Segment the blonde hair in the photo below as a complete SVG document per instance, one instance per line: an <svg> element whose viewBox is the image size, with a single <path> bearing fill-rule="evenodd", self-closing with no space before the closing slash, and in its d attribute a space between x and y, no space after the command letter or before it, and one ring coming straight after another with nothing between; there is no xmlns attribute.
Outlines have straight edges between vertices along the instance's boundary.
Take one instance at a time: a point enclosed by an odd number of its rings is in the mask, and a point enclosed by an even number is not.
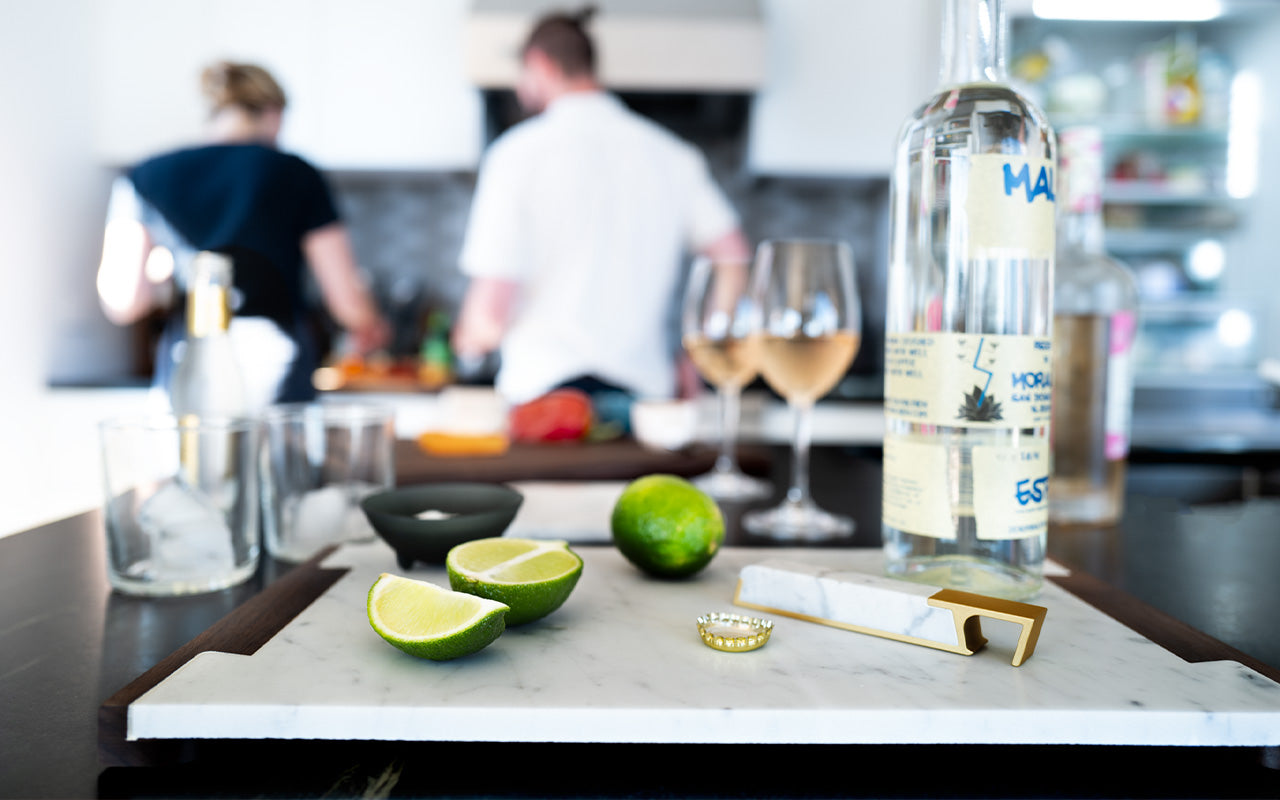
<svg viewBox="0 0 1280 800"><path fill-rule="evenodd" d="M270 73L257 65L227 61L220 61L207 66L201 73L201 91L207 103L211 117L226 108L235 107L255 114L270 110L284 110L286 99L284 91Z"/></svg>

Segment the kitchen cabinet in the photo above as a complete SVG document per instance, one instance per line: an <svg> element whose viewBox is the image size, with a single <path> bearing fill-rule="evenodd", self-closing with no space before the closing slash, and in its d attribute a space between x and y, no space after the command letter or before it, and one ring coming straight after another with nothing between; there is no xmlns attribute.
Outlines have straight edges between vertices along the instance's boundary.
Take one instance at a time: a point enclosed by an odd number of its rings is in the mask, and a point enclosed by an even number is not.
<svg viewBox="0 0 1280 800"><path fill-rule="evenodd" d="M913 108L924 101L937 84L941 17L941 6L929 0L902 0L892 3L851 3L840 0L766 0L762 5L766 27L766 79L753 101L746 167L756 175L886 177L891 173L898 130Z"/></svg>
<svg viewBox="0 0 1280 800"><path fill-rule="evenodd" d="M362 170L472 170L478 162L482 144L480 98L463 74L462 32L468 0L434 0L429 4L406 0L275 0L267 4L250 0L178 3L161 0L104 0L93 7L98 16L94 54L95 150L101 163L125 165L164 149L199 140L203 118L198 79L203 65L222 58L257 62L276 74L290 100L280 146L309 158L325 169Z"/></svg>

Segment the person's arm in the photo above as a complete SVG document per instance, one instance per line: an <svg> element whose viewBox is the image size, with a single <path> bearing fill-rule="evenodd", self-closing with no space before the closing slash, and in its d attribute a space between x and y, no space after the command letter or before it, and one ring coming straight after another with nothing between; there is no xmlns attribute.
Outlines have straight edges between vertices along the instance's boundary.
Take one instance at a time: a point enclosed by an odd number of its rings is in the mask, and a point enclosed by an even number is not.
<svg viewBox="0 0 1280 800"><path fill-rule="evenodd" d="M713 261L722 262L749 262L752 258L752 249L748 240L743 232L739 228L734 228L700 248L700 253Z"/></svg>
<svg viewBox="0 0 1280 800"><path fill-rule="evenodd" d="M146 261L152 247L150 236L142 224L132 219L115 219L106 224L102 256L96 278L96 285L101 307L109 320L118 325L128 325L142 318L156 304L154 287L146 275Z"/></svg>
<svg viewBox="0 0 1280 800"><path fill-rule="evenodd" d="M390 327L381 315L360 274L345 226L340 223L332 223L308 232L303 238L302 249L316 280L326 307L340 325L350 333L359 352L365 354L383 347L391 340Z"/></svg>
<svg viewBox="0 0 1280 800"><path fill-rule="evenodd" d="M452 345L456 354L462 359L478 359L498 349L509 326L520 283L510 279L490 277L477 277L472 279L463 300L458 319L452 334Z"/></svg>

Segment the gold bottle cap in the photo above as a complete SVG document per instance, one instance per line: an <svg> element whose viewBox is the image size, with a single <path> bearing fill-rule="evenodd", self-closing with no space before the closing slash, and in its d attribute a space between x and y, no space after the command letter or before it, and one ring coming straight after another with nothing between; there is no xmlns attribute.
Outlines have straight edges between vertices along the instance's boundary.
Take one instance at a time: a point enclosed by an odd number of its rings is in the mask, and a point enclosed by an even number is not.
<svg viewBox="0 0 1280 800"><path fill-rule="evenodd" d="M760 648L769 640L773 627L773 622L767 619L747 617L735 614L711 613L697 618L697 626L702 640L708 647L725 652L744 652Z"/></svg>

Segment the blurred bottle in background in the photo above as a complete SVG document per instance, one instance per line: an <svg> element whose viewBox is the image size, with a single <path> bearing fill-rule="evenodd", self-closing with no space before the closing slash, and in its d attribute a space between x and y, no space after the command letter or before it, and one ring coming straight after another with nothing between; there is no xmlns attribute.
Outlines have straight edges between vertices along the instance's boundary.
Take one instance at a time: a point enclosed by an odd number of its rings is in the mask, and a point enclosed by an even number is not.
<svg viewBox="0 0 1280 800"><path fill-rule="evenodd" d="M203 250L192 260L192 278L187 297L187 335L170 384L170 401L174 415L180 418L192 415L199 417L231 417L243 415L248 410L245 387L229 332L232 313L230 298L233 275L232 259L222 254Z"/></svg>
<svg viewBox="0 0 1280 800"><path fill-rule="evenodd" d="M1056 257L1052 424L1051 429L1053 469L1049 487L1049 518L1056 523L1113 524L1123 512L1125 466L1128 453L1133 381L1131 353L1136 330L1138 294L1135 280L1125 266L1105 254L1101 196L1103 164L1101 131L1094 127L1069 127L1059 132L1059 225Z"/></svg>
<svg viewBox="0 0 1280 800"><path fill-rule="evenodd" d="M187 334L174 368L169 393L172 412L179 422L179 460L187 494L169 494L174 498L182 497L188 509L198 507L189 492L190 487L215 491L242 465L241 447L253 445L257 437L250 436L243 440L222 429L206 426L246 415L251 410L244 380L230 333L232 314L233 261L222 253L202 251L191 262L192 277L188 287L186 317ZM195 529L197 538L205 538L211 533L216 536L221 529L205 515L206 524Z"/></svg>
<svg viewBox="0 0 1280 800"><path fill-rule="evenodd" d="M1165 120L1171 125L1191 125L1200 123L1203 101L1199 77L1199 54L1194 33L1188 29L1180 29L1169 48L1165 79Z"/></svg>
<svg viewBox="0 0 1280 800"><path fill-rule="evenodd" d="M451 319L448 313L440 310L433 310L427 315L420 350L420 359L418 373L419 381L424 387L433 391L453 382L453 361L450 343Z"/></svg>

